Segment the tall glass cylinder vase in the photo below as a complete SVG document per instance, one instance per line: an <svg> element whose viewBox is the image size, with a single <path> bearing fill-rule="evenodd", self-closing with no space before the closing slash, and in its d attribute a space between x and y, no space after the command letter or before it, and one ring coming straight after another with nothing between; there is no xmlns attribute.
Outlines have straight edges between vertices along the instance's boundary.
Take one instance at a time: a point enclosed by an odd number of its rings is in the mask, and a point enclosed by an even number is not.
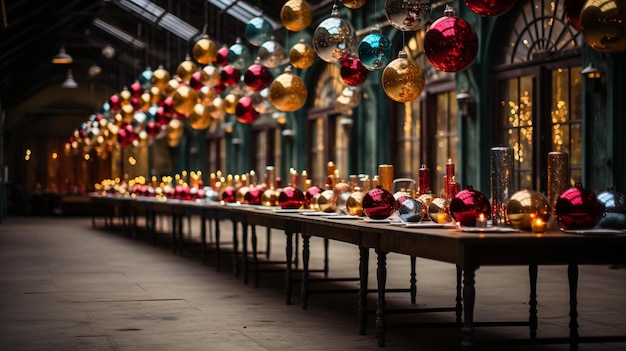
<svg viewBox="0 0 626 351"><path fill-rule="evenodd" d="M550 229L558 229L558 224L554 217L554 209L559 196L565 191L571 187L569 172L569 157L567 153L563 152L550 152L548 155L548 176L547 183L548 187L547 196L553 212L548 225Z"/></svg>
<svg viewBox="0 0 626 351"><path fill-rule="evenodd" d="M490 175L492 211L491 216L493 226L508 226L510 222L507 215L506 206L510 196L514 193L514 156L512 147L492 147L490 153Z"/></svg>

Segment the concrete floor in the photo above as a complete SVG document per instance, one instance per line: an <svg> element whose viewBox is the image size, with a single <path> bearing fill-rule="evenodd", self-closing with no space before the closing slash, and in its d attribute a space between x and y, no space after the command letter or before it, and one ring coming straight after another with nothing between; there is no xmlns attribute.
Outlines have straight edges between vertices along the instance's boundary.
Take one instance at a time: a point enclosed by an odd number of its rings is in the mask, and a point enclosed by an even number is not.
<svg viewBox="0 0 626 351"><path fill-rule="evenodd" d="M285 305L283 266L266 264L275 272L261 272L260 286L246 285L232 274L232 255L223 255L222 270L218 272L212 256L206 266L201 263L199 244L187 244L184 256L173 255L166 235L155 245L148 244L141 235L131 238L104 228L100 221L94 230L89 218L10 217L0 224L0 350L380 350L374 335L374 315L369 316L367 335L359 335L357 323L357 296L353 293L311 295L308 310L301 309L298 285L294 286L293 305ZM626 270L602 266L581 266L580 271L578 309L581 336L626 335ZM476 321L523 321L528 319L528 267L483 267L477 273ZM385 350L460 350L460 328L418 328L414 322L454 322L454 313L389 314ZM568 335L569 302L566 266L541 266L538 280L539 338L564 337ZM449 307L455 304L455 266L418 258L418 307ZM528 338L528 327L486 327L476 329L477 349L546 350L568 350L570 345L510 345L492 341ZM330 277L356 277L358 270L358 249L352 245L330 242ZM388 288L409 286L409 257L391 254L388 258ZM284 261L284 237L281 232L272 231L271 261ZM412 308L407 293L388 294L387 309ZM626 343L583 343L579 350L626 350ZM320 238L311 240L311 268L321 268L323 260ZM356 282L324 282L322 286L337 289L358 287ZM375 288L376 254L370 254L370 288ZM199 224L194 219L187 240L198 241ZM223 241L231 239L230 223L222 222ZM265 245L265 229L259 229L260 247ZM373 293L369 300L369 309L375 310L376 297ZM167 231L167 221L162 221L159 228Z"/></svg>

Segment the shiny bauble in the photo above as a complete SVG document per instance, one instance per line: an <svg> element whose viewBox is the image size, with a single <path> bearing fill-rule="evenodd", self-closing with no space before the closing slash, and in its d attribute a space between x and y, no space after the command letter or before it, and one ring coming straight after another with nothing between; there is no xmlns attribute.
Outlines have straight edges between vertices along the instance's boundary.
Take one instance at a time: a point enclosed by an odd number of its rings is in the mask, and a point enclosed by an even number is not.
<svg viewBox="0 0 626 351"><path fill-rule="evenodd" d="M367 78L369 72L361 62L359 58L351 56L341 61L340 75L343 81L347 84L351 86L357 86L363 84Z"/></svg>
<svg viewBox="0 0 626 351"><path fill-rule="evenodd" d="M263 193L265 189L264 189L260 187L250 187L246 193L244 195L244 199L243 203L251 205L261 205Z"/></svg>
<svg viewBox="0 0 626 351"><path fill-rule="evenodd" d="M136 81L134 81L130 86L130 90L132 97L134 97L138 98L144 90L138 80Z"/></svg>
<svg viewBox="0 0 626 351"><path fill-rule="evenodd" d="M183 136L184 130L184 126L182 122L177 119L173 119L168 122L166 133L168 139L179 139Z"/></svg>
<svg viewBox="0 0 626 351"><path fill-rule="evenodd" d="M215 190L209 186L206 186L202 189L204 189L204 193L205 199L209 200L210 201L218 201L220 193Z"/></svg>
<svg viewBox="0 0 626 351"><path fill-rule="evenodd" d="M424 75L421 67L414 61L409 59L405 51L399 51L398 58L389 63L382 73L382 86L384 91L388 97L397 102L407 102L416 99L424 89L425 81Z"/></svg>
<svg viewBox="0 0 626 351"><path fill-rule="evenodd" d="M401 31L415 31L421 29L430 20L431 12L431 0L425 0L407 1L405 0L386 0L385 5L385 12L390 24Z"/></svg>
<svg viewBox="0 0 626 351"><path fill-rule="evenodd" d="M434 22L427 31L424 38L424 52L428 60L436 69L446 72L456 72L463 71L472 64L478 52L478 37L472 25L464 19L456 16L454 10L448 7L446 10L445 15Z"/></svg>
<svg viewBox="0 0 626 351"><path fill-rule="evenodd" d="M616 53L626 50L626 2L621 0L589 0L585 4L580 14L580 22L581 30L584 39L590 47L597 51L607 53Z"/></svg>
<svg viewBox="0 0 626 351"><path fill-rule="evenodd" d="M145 70L140 73L138 80L143 90L150 89L152 86L151 81L152 75L153 77L153 72L149 66Z"/></svg>
<svg viewBox="0 0 626 351"><path fill-rule="evenodd" d="M532 232L531 224L534 219L540 219L545 223L549 222L552 211L550 203L546 196L534 190L525 189L516 192L511 195L506 205L507 215L512 225L517 229L524 231Z"/></svg>
<svg viewBox="0 0 626 351"><path fill-rule="evenodd" d="M198 92L198 96L199 102L206 106L213 106L213 102L216 96L215 90L211 87L205 85L203 86L202 86Z"/></svg>
<svg viewBox="0 0 626 351"><path fill-rule="evenodd" d="M187 56L184 61L181 62L178 66L176 72L177 75L183 83L189 83L190 80L193 73L197 71L197 67L196 63L193 62L189 56Z"/></svg>
<svg viewBox="0 0 626 351"><path fill-rule="evenodd" d="M165 96L169 97L173 96L173 95L181 83L178 77L176 76L175 76L168 81L163 90Z"/></svg>
<svg viewBox="0 0 626 351"><path fill-rule="evenodd" d="M245 185L238 188L236 194L236 202L240 203L244 203L245 199L245 195L247 194L250 189L251 188Z"/></svg>
<svg viewBox="0 0 626 351"><path fill-rule="evenodd" d="M398 191L393 194L395 201L394 207L396 211L399 209L403 202L410 198L411 198L411 196L408 192L401 190L399 191Z"/></svg>
<svg viewBox="0 0 626 351"><path fill-rule="evenodd" d="M400 218L403 222L420 222L424 215L425 210L424 205L421 201L413 198L406 198L401 204L398 209L398 214Z"/></svg>
<svg viewBox="0 0 626 351"><path fill-rule="evenodd" d="M335 63L350 56L354 52L356 43L356 33L351 23L339 17L339 13L336 5L333 5L333 9L330 17L322 21L316 29L312 37L314 50L321 59L329 63Z"/></svg>
<svg viewBox="0 0 626 351"><path fill-rule="evenodd" d="M348 214L354 216L358 216L362 217L364 214L362 204L363 199L365 194L360 188L356 187L353 191L349 193L351 195L347 199L345 204Z"/></svg>
<svg viewBox="0 0 626 351"><path fill-rule="evenodd" d="M367 192L363 198L362 205L364 214L369 218L375 220L382 220L387 218L393 214L395 210L395 200L393 194L386 190L380 187L378 187Z"/></svg>
<svg viewBox="0 0 626 351"><path fill-rule="evenodd" d="M491 207L488 199L485 195L478 191L474 190L472 186L468 186L467 188L457 193L455 197L451 200L449 208L452 218L463 226L475 226L477 217L482 214L487 218L490 218L491 211Z"/></svg>
<svg viewBox="0 0 626 351"><path fill-rule="evenodd" d="M131 103L132 94L128 88L126 87L125 86L119 94L119 101L120 107L127 105Z"/></svg>
<svg viewBox="0 0 626 351"><path fill-rule="evenodd" d="M332 209L333 211L338 212L347 213L347 209L345 207L345 201L347 200L347 196L343 198L343 203L341 204L342 210L338 209L340 199L342 195L351 191L351 188L349 184L344 182L339 182L334 186L333 191L333 195L330 200Z"/></svg>
<svg viewBox="0 0 626 351"><path fill-rule="evenodd" d="M198 98L197 92L188 85L180 85L176 90L172 97L173 106L176 112L180 113L181 115L188 116L193 109L197 102Z"/></svg>
<svg viewBox="0 0 626 351"><path fill-rule="evenodd" d="M153 74L150 80L151 84L156 87L160 90L164 89L167 83L171 78L169 72L162 67L164 66L159 66L153 73Z"/></svg>
<svg viewBox="0 0 626 351"><path fill-rule="evenodd" d="M116 113L120 108L120 98L119 94L115 94L111 96L108 101L109 109L111 113Z"/></svg>
<svg viewBox="0 0 626 351"><path fill-rule="evenodd" d="M152 86L149 90L150 95L151 97L151 101L153 104L157 104L160 103L163 96L161 93L161 91L158 87L154 86Z"/></svg>
<svg viewBox="0 0 626 351"><path fill-rule="evenodd" d="M297 32L302 30L309 26L312 21L312 13L311 8L307 1L303 0L288 0L281 9L280 16L281 22L289 31Z"/></svg>
<svg viewBox="0 0 626 351"><path fill-rule="evenodd" d="M315 57L315 52L313 48L302 39L291 48L289 52L289 58L291 65L295 67L300 69L304 69L310 67L314 63Z"/></svg>
<svg viewBox="0 0 626 351"><path fill-rule="evenodd" d="M208 35L203 34L199 40L195 43L192 49L192 55L195 60L199 63L205 65L212 63L216 60L217 52L217 45L214 41L210 39Z"/></svg>
<svg viewBox="0 0 626 351"><path fill-rule="evenodd" d="M226 186L222 191L219 196L219 200L224 202L227 203L234 203L236 200L236 191L235 187L231 186Z"/></svg>
<svg viewBox="0 0 626 351"><path fill-rule="evenodd" d="M356 9L360 8L364 6L366 2L366 0L340 0L343 4L345 6L348 8L352 9Z"/></svg>
<svg viewBox="0 0 626 351"><path fill-rule="evenodd" d="M212 121L211 114L211 108L199 103L197 103L189 114L188 117L189 123L192 129L199 130L205 129L209 127Z"/></svg>
<svg viewBox="0 0 626 351"><path fill-rule="evenodd" d="M280 66L284 61L286 56L282 45L276 41L274 37L272 37L263 43L259 49L257 54L258 58L262 64L266 67L270 68L274 68Z"/></svg>
<svg viewBox="0 0 626 351"><path fill-rule="evenodd" d="M464 0L465 3L471 11L481 16L489 17L492 16L497 16L503 14L511 9L515 4L517 0Z"/></svg>
<svg viewBox="0 0 626 351"><path fill-rule="evenodd" d="M134 108L131 104L127 104L122 106L120 110L122 118L122 122L129 123L132 121L134 114Z"/></svg>
<svg viewBox="0 0 626 351"><path fill-rule="evenodd" d="M265 66L260 63L260 60L255 62L255 63L248 67L244 74L243 80L245 85L249 87L253 91L260 91L266 88L271 84L273 77L270 71Z"/></svg>
<svg viewBox="0 0 626 351"><path fill-rule="evenodd" d="M220 79L222 83L224 86L229 87L237 85L239 83L241 76L241 72L237 69L230 65L225 65L220 73Z"/></svg>
<svg viewBox="0 0 626 351"><path fill-rule="evenodd" d="M252 45L257 46L261 46L265 42L270 39L274 32L274 30L271 24L268 20L261 16L252 19L246 24L245 31L245 37Z"/></svg>
<svg viewBox="0 0 626 351"><path fill-rule="evenodd" d="M230 93L223 98L222 103L222 108L226 113L231 114L235 114L236 112L236 106L239 100L239 96L237 94L231 93Z"/></svg>
<svg viewBox="0 0 626 351"><path fill-rule="evenodd" d="M246 124L250 124L254 122L259 116L259 112L255 109L249 96L244 96L238 99L235 109L235 114L239 123Z"/></svg>
<svg viewBox="0 0 626 351"><path fill-rule="evenodd" d="M220 82L220 72L218 68L216 66L212 65L208 65L203 68L203 70L207 75L207 81L203 83L208 86L213 87L216 85Z"/></svg>
<svg viewBox="0 0 626 351"><path fill-rule="evenodd" d="M565 14L569 24L577 30L581 31L580 19L580 15L583 8L587 0L565 0L564 4L564 8Z"/></svg>
<svg viewBox="0 0 626 351"><path fill-rule="evenodd" d="M603 206L592 191L583 188L581 183L577 183L574 187L564 191L558 198L554 209L554 213L561 229L566 230L579 230L590 229L596 226L602 217L603 213Z"/></svg>
<svg viewBox="0 0 626 351"><path fill-rule="evenodd" d="M204 86L205 86L209 79L208 75L204 70L200 69L195 72L192 75L188 84L191 87L195 90L198 91Z"/></svg>
<svg viewBox="0 0 626 351"><path fill-rule="evenodd" d="M216 57L215 64L222 67L228 65L228 59L229 47L224 44L218 49Z"/></svg>
<svg viewBox="0 0 626 351"><path fill-rule="evenodd" d="M278 206L278 197L279 193L273 188L269 188L271 189L267 189L262 193L261 198L261 205L271 207Z"/></svg>
<svg viewBox="0 0 626 351"><path fill-rule="evenodd" d="M283 188L279 195L278 200L279 206L283 209L297 209L301 208L304 202L305 195L300 189L293 187L290 186Z"/></svg>
<svg viewBox="0 0 626 351"><path fill-rule="evenodd" d="M313 185L308 188L305 193L305 197L304 201L303 206L306 210L311 208L311 204L314 196L322 192L323 191L320 187Z"/></svg>
<svg viewBox="0 0 626 351"><path fill-rule="evenodd" d="M369 70L373 71L382 70L393 58L393 46L390 40L386 36L382 35L381 31L377 25L372 30L372 32L364 37L358 45L358 55L364 67Z"/></svg>
<svg viewBox="0 0 626 351"><path fill-rule="evenodd" d="M292 73L291 67L290 66L285 69L284 73L275 78L271 84L269 89L269 99L276 108L284 112L292 112L298 110L305 104L308 94L306 86L303 80L298 76Z"/></svg>
<svg viewBox="0 0 626 351"><path fill-rule="evenodd" d="M319 211L323 212L330 213L334 212L334 208L331 205L331 200L333 197L333 190L328 189L316 195L315 194L314 201L315 205L314 205L317 209Z"/></svg>
<svg viewBox="0 0 626 351"><path fill-rule="evenodd" d="M429 212L427 211L429 207L431 202L438 197L434 194L430 193L426 193L417 197L417 200L423 203L425 211L425 212Z"/></svg>
<svg viewBox="0 0 626 351"><path fill-rule="evenodd" d="M600 193L597 197L603 208L603 216L597 226L601 228L621 230L626 229L626 197L622 194L615 191L613 187L608 187L606 191Z"/></svg>
<svg viewBox="0 0 626 351"><path fill-rule="evenodd" d="M229 51L227 57L230 65L236 69L240 70L246 67L250 64L251 60L250 55L250 51L242 42L240 38L237 38L235 43L229 47Z"/></svg>
<svg viewBox="0 0 626 351"><path fill-rule="evenodd" d="M431 220L436 223L443 224L452 222L452 218L449 210L450 200L444 197L435 197L430 203L428 207L428 214Z"/></svg>

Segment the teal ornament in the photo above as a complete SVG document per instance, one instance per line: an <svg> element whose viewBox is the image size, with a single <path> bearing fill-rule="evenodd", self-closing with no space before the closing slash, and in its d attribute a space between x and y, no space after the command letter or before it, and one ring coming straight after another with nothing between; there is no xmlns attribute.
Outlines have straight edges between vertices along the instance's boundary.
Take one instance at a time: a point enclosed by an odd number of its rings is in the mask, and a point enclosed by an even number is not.
<svg viewBox="0 0 626 351"><path fill-rule="evenodd" d="M152 68L148 67L143 71L141 72L139 76L138 81L140 85L143 90L149 89L152 87L151 80L153 73Z"/></svg>
<svg viewBox="0 0 626 351"><path fill-rule="evenodd" d="M227 60L231 66L235 68L240 70L250 65L251 60L250 59L250 51L242 42L240 38L237 38L236 43L230 46L228 52L227 56Z"/></svg>
<svg viewBox="0 0 626 351"><path fill-rule="evenodd" d="M257 46L261 46L264 42L268 41L273 34L274 30L270 22L264 18L259 16L252 19L247 23L245 30L245 34L246 38L252 45Z"/></svg>
<svg viewBox="0 0 626 351"><path fill-rule="evenodd" d="M383 70L393 58L393 46L390 40L386 36L382 35L379 27L376 25L369 34L363 38L358 47L358 55L364 67L371 71Z"/></svg>
<svg viewBox="0 0 626 351"><path fill-rule="evenodd" d="M158 111L158 105L154 104L153 105L149 107L146 114L147 114L147 120L150 121L155 121Z"/></svg>

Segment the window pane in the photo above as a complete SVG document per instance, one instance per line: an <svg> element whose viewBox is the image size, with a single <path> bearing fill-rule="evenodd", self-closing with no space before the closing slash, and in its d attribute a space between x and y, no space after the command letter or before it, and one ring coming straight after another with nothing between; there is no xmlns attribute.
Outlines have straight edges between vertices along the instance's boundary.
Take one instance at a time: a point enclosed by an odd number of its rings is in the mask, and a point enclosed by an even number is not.
<svg viewBox="0 0 626 351"><path fill-rule="evenodd" d="M420 101L417 99L409 103L405 103L402 111L399 116L399 120L397 124L398 154L396 160L396 173L397 177L402 177L415 178L422 161L420 151L420 123L419 119L420 113Z"/></svg>
<svg viewBox="0 0 626 351"><path fill-rule="evenodd" d="M438 94L435 99L437 103L436 120L436 133L434 138L436 143L435 161L436 163L434 185L433 193L440 192L443 188L443 177L445 174L445 165L450 158L454 164L458 161L458 156L457 147L458 143L457 124L457 104L455 91L449 91Z"/></svg>
<svg viewBox="0 0 626 351"><path fill-rule="evenodd" d="M312 178L312 184L314 185L323 186L325 182L326 172L326 166L324 163L324 143L323 139L324 131L323 129L324 121L321 117L312 121L311 130L311 148L310 152L312 169L310 171Z"/></svg>

